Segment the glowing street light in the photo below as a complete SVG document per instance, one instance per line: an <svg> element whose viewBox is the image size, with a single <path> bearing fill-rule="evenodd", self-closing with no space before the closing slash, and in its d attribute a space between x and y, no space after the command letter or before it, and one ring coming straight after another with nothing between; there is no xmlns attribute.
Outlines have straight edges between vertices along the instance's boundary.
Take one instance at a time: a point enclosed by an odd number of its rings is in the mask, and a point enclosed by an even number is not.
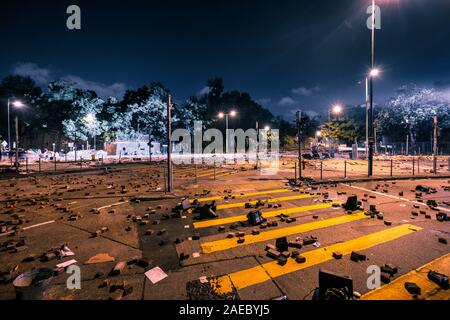
<svg viewBox="0 0 450 320"><path fill-rule="evenodd" d="M322 136L322 132L319 130L320 131L316 131L316 137L321 137Z"/></svg>
<svg viewBox="0 0 450 320"><path fill-rule="evenodd" d="M271 127L267 125L264 127L264 129L266 132L271 130Z"/></svg>
<svg viewBox="0 0 450 320"><path fill-rule="evenodd" d="M335 114L339 114L342 113L343 109L344 108L340 105L336 105L332 108L332 112Z"/></svg>
<svg viewBox="0 0 450 320"><path fill-rule="evenodd" d="M371 69L369 73L370 77L375 78L373 77L378 77L380 73L380 70L377 68L373 68L375 69Z"/></svg>
<svg viewBox="0 0 450 320"><path fill-rule="evenodd" d="M18 116L16 113L15 118L15 168L18 173L19 169L19 158L18 145L19 141L18 132ZM10 141L10 101L8 98L8 136L9 150L11 150ZM12 102L12 105L17 108L21 108L26 106L20 101L16 100L16 101Z"/></svg>
<svg viewBox="0 0 450 320"><path fill-rule="evenodd" d="M228 122L229 116L234 117L238 116L237 115L237 111L236 110L232 110L226 113L222 112L220 112L218 114L218 118L221 119L225 118L226 128L226 135L225 133L226 139L226 152L227 154L229 150L228 139Z"/></svg>

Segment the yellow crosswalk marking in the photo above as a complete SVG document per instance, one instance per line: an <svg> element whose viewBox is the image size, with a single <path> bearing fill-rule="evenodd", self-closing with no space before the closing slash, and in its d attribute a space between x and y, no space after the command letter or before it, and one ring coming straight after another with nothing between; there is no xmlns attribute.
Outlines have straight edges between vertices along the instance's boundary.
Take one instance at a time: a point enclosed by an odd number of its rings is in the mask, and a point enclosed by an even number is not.
<svg viewBox="0 0 450 320"><path fill-rule="evenodd" d="M362 296L361 300L413 300L413 296L407 292L404 286L406 282L416 283L421 289L421 294L419 299L432 300L436 299L441 300L448 300L450 297L450 291L442 289L436 284L427 278L428 271L432 270L446 275L450 274L450 254L447 254L431 262L396 279L389 284L369 292Z"/></svg>
<svg viewBox="0 0 450 320"><path fill-rule="evenodd" d="M332 207L333 203L320 203L318 204L288 208L266 212L261 213L265 219L266 218L275 217L281 214L290 215L297 213L328 208ZM204 221L197 222L193 224L195 229L199 229L204 228L221 225L230 224L237 222L247 221L247 215L237 215L239 216L234 216L226 218L216 219Z"/></svg>
<svg viewBox="0 0 450 320"><path fill-rule="evenodd" d="M203 177L207 177L214 176L214 170L211 172L207 173L198 175L199 178ZM229 171L216 171L216 178L217 176L217 175L228 172Z"/></svg>
<svg viewBox="0 0 450 320"><path fill-rule="evenodd" d="M285 237L314 230L325 228L367 218L367 216L362 212L354 214L341 216L334 218L302 224L289 227L262 232L257 235L245 235L245 243L239 244L235 238L218 240L201 244L202 252L206 254L226 250L237 247L275 239L281 237Z"/></svg>
<svg viewBox="0 0 450 320"><path fill-rule="evenodd" d="M233 194L227 195L228 197L243 198L256 196L263 195L281 193L286 193L291 191L291 189L286 188L284 189L277 189L261 191L245 193L241 194ZM199 203L203 202L207 202L214 201L223 200L225 196L210 196L212 197L201 198L197 199ZM195 200L191 200L192 203Z"/></svg>
<svg viewBox="0 0 450 320"><path fill-rule="evenodd" d="M260 201L267 203L274 203L287 201L303 199L318 197L315 195L305 194L302 194L298 195L290 196L274 198L262 200ZM255 201L242 202L217 205L217 210L221 210L228 209L245 207L245 204L248 203L254 205L259 201L257 200L253 200Z"/></svg>
<svg viewBox="0 0 450 320"><path fill-rule="evenodd" d="M233 287L238 290L251 286L300 270L334 259L331 254L336 251L348 256L353 251L358 251L367 249L399 238L423 229L409 224L402 225L377 232L341 243L339 243L322 248L303 253L302 256L306 258L306 262L302 264L297 263L294 259L288 259L287 265L281 266L275 261L263 264L258 266L215 278L209 282L214 291L220 294L227 294L233 291Z"/></svg>

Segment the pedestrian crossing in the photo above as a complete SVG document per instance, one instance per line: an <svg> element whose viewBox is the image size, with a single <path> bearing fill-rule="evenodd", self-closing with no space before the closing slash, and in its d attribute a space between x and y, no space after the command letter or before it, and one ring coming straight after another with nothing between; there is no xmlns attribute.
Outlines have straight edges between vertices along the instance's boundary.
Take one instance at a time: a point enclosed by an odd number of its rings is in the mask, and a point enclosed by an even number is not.
<svg viewBox="0 0 450 320"><path fill-rule="evenodd" d="M221 276L210 278L209 283L213 291L220 295L230 294L235 290L239 290L269 281L276 278L329 261L333 259L332 252L340 252L344 257L354 251L360 251L401 238L421 230L423 228L409 224L401 225L370 234L347 241L335 244L322 248L302 253L302 256L307 260L303 263L298 263L293 259L288 259L287 263L283 266L276 261L271 262Z"/></svg>
<svg viewBox="0 0 450 320"><path fill-rule="evenodd" d="M262 232L256 235L247 235L243 238L245 243L238 243L236 238L226 239L203 243L201 245L202 253L204 254L227 250L241 246L272 240L281 237L286 237L302 233L325 228L368 218L363 212L357 212L359 213L345 215L337 217L314 222L296 225L289 227Z"/></svg>
<svg viewBox="0 0 450 320"><path fill-rule="evenodd" d="M298 206L291 208L286 208L279 210L268 211L262 213L262 216L267 219L268 218L275 217L283 214L287 216L298 213L330 208L335 204L337 204L337 202L333 203L322 203L310 205ZM194 223L194 228L199 229L223 225L232 224L232 223L248 221L247 214L242 215L238 215L225 218L216 219L197 222Z"/></svg>

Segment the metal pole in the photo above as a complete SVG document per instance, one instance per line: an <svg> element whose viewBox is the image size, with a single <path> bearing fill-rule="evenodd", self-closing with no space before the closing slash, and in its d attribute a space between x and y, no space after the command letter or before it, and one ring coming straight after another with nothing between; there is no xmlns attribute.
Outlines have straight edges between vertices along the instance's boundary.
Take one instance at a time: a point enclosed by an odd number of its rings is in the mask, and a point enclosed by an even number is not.
<svg viewBox="0 0 450 320"><path fill-rule="evenodd" d="M26 172L28 175L28 157L26 157Z"/></svg>
<svg viewBox="0 0 450 320"><path fill-rule="evenodd" d="M301 179L302 179L302 156L301 152L302 148L301 127L301 111L297 111L296 115L297 117L297 129L298 149L298 169L299 167L298 174L298 178Z"/></svg>
<svg viewBox="0 0 450 320"><path fill-rule="evenodd" d="M10 129L10 99L8 99L7 102L7 108L8 124L8 149L10 152L11 148L11 144ZM8 152L9 157L11 158L11 154L12 153Z"/></svg>
<svg viewBox="0 0 450 320"><path fill-rule="evenodd" d="M450 173L450 156L448 159L448 170Z"/></svg>
<svg viewBox="0 0 450 320"><path fill-rule="evenodd" d="M172 138L171 131L171 97L169 94L168 98L167 107L167 140L168 142L167 159L168 183L168 192L172 192L173 183L172 176L172 167L171 152L172 147L171 136Z"/></svg>
<svg viewBox="0 0 450 320"><path fill-rule="evenodd" d="M369 123L368 125L369 120L368 116L369 100L369 81L368 77L365 78L366 88L366 130L365 149L365 154L366 158L368 158L368 154L369 136Z"/></svg>
<svg viewBox="0 0 450 320"><path fill-rule="evenodd" d="M225 114L226 131L225 133L227 134L225 135L226 141L226 146L225 151L227 155L229 153L229 149L228 132L228 113Z"/></svg>
<svg viewBox="0 0 450 320"><path fill-rule="evenodd" d="M415 174L415 158L413 158L413 164L412 162L413 170L413 177Z"/></svg>
<svg viewBox="0 0 450 320"><path fill-rule="evenodd" d="M19 142L18 133L18 117L16 114L15 119L15 156L15 164L16 172L19 172L19 155L18 146Z"/></svg>
<svg viewBox="0 0 450 320"><path fill-rule="evenodd" d="M433 151L433 171L436 175L437 173L437 159L438 147L437 143L438 125L437 114L435 114L434 117L434 132Z"/></svg>
<svg viewBox="0 0 450 320"><path fill-rule="evenodd" d="M259 163L259 152L260 148L259 143L259 123L260 122L256 121L256 126L257 142L256 159L256 164L255 169L258 169Z"/></svg>
<svg viewBox="0 0 450 320"><path fill-rule="evenodd" d="M54 170L56 173L57 169L56 155L54 152Z"/></svg>
<svg viewBox="0 0 450 320"><path fill-rule="evenodd" d="M345 159L344 164L344 178L347 178L347 162Z"/></svg>
<svg viewBox="0 0 450 320"><path fill-rule="evenodd" d="M41 173L41 158L39 157L38 165L39 167L39 173Z"/></svg>
<svg viewBox="0 0 450 320"><path fill-rule="evenodd" d="M323 161L321 161L320 170L320 180L323 180Z"/></svg>
<svg viewBox="0 0 450 320"><path fill-rule="evenodd" d="M368 175L369 177L373 176L373 167L374 145L374 139L373 116L373 77L374 76L370 75L369 80L369 101L368 120L369 124L368 128L369 134L369 146L368 167ZM372 14L371 47L371 70L375 69L374 68L374 61L375 39L375 0L372 0Z"/></svg>
<svg viewBox="0 0 450 320"><path fill-rule="evenodd" d="M214 172L213 170L214 176L214 180L216 180L216 162L214 159L214 170L213 168Z"/></svg>

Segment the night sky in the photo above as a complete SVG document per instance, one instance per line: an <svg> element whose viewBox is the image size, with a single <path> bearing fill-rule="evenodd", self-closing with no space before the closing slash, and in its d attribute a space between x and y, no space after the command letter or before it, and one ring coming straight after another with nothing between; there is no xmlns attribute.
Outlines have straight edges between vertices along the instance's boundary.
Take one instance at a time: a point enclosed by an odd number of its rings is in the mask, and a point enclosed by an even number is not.
<svg viewBox="0 0 450 320"><path fill-rule="evenodd" d="M322 113L334 103L357 104L364 102L364 78L370 62L370 30L366 27L368 0L292 0L197 0L99 1L1 0L0 5L0 78L12 73L31 75L40 85L57 78L65 78L76 82L81 86L94 89L101 95L115 94L120 96L124 90L159 81L170 88L177 101L202 91L208 78L215 76L222 76L227 90L236 89L247 92L275 114L289 117L296 108ZM380 103L394 93L395 88L405 84L416 83L421 85L450 86L450 0L380 0L382 29L376 33L376 64L382 69L382 77L376 82L375 100ZM81 7L82 29L77 32L66 29L66 7L74 3Z"/></svg>

